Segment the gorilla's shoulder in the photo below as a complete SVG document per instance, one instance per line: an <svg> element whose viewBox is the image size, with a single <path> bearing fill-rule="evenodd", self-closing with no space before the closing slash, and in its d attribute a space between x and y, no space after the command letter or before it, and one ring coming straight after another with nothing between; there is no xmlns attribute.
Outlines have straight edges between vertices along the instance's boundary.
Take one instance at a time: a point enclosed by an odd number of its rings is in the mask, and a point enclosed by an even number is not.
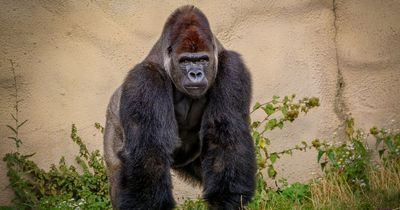
<svg viewBox="0 0 400 210"><path fill-rule="evenodd" d="M219 61L218 66L218 74L220 77L224 77L227 79L229 78L230 82L232 82L235 80L241 79L250 80L250 74L243 60L242 61L242 56L238 52L230 50L223 50L223 51L219 53L218 57Z"/></svg>
<svg viewBox="0 0 400 210"><path fill-rule="evenodd" d="M165 71L162 65L159 64L154 62L146 61L146 60L138 64L131 70L129 72L125 80L125 85L133 84L137 85L144 84L150 84L156 86L161 86L165 84L165 82L169 80L168 76Z"/></svg>

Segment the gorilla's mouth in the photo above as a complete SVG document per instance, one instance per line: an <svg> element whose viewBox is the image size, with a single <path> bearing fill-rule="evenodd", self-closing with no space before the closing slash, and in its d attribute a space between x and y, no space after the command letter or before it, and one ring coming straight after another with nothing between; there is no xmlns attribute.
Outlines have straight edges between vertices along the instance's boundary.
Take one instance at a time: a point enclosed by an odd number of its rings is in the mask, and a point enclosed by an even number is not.
<svg viewBox="0 0 400 210"><path fill-rule="evenodd" d="M186 86L185 89L192 90L203 89L206 87L204 86Z"/></svg>
<svg viewBox="0 0 400 210"><path fill-rule="evenodd" d="M208 85L204 85L199 84L195 85L188 85L184 86L184 88L189 95L195 96L199 96L204 94L206 90L207 86Z"/></svg>

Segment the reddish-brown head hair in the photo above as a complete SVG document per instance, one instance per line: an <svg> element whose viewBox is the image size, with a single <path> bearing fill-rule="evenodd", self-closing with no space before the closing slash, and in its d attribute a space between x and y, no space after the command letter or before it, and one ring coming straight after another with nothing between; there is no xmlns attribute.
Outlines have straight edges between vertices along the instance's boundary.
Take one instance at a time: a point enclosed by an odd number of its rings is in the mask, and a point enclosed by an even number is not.
<svg viewBox="0 0 400 210"><path fill-rule="evenodd" d="M164 27L164 34L166 35L171 47L175 50L176 53L188 52L209 51L213 50L213 36L210 28L209 23L206 17L200 10L193 6L184 6L177 9L168 19Z"/></svg>

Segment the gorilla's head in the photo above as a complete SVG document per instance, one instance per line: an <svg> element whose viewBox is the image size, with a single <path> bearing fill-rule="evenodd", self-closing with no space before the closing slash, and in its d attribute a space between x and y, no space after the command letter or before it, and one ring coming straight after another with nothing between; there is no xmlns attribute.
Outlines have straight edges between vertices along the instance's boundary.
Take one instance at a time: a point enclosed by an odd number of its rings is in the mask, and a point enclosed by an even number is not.
<svg viewBox="0 0 400 210"><path fill-rule="evenodd" d="M185 6L176 10L168 19L163 29L162 42L162 46L164 62L164 66L175 86L179 91L194 98L197 98L205 94L214 81L217 74L218 58L218 53L216 40L212 33L207 19L203 13L198 9L192 6Z"/></svg>

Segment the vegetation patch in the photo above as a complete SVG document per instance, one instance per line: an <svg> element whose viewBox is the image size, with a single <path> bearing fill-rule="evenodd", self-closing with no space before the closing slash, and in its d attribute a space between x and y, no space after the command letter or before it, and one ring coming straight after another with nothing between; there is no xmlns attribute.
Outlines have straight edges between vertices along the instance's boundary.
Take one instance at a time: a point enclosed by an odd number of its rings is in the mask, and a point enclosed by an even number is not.
<svg viewBox="0 0 400 210"><path fill-rule="evenodd" d="M252 201L244 209L252 210L279 209L400 209L400 134L399 130L371 128L368 134L354 127L354 120L350 118L346 121L346 139L338 143L316 139L310 145L303 141L299 144L281 151L270 151L269 147L271 141L266 134L275 129L283 129L286 123L290 123L296 120L301 113L307 113L312 109L319 106L319 99L314 97L307 97L299 100L294 95L283 97L275 96L267 103L256 103L251 113L260 112L264 113L262 120L252 120L251 126L256 152L258 170L256 191ZM80 147L75 158L76 166L66 164L64 157L59 160L58 164L53 164L48 171L41 168L30 158L35 154L22 154L17 151L23 143L19 136L19 131L28 121L19 119L19 103L17 83L13 69L15 85L15 113L10 115L14 121L13 125L7 125L13 135L8 138L15 142L16 150L5 155L3 159L6 163L10 187L15 193L11 206L0 206L0 209L111 209L108 191L108 185L104 161L102 156L98 150L89 151L85 144L78 135L76 126L72 124L71 135L72 141ZM274 167L277 161L284 155L290 155L296 151L304 152L312 149L318 150L316 159L321 167L323 176L311 180L307 183L289 183L284 179L276 180L278 172ZM207 209L206 202L199 200L187 200L176 209L193 210L200 210ZM366 142L369 137L375 138L375 146L369 146ZM268 186L265 179L274 179L277 186ZM105 129L96 122L95 126L101 133Z"/></svg>

